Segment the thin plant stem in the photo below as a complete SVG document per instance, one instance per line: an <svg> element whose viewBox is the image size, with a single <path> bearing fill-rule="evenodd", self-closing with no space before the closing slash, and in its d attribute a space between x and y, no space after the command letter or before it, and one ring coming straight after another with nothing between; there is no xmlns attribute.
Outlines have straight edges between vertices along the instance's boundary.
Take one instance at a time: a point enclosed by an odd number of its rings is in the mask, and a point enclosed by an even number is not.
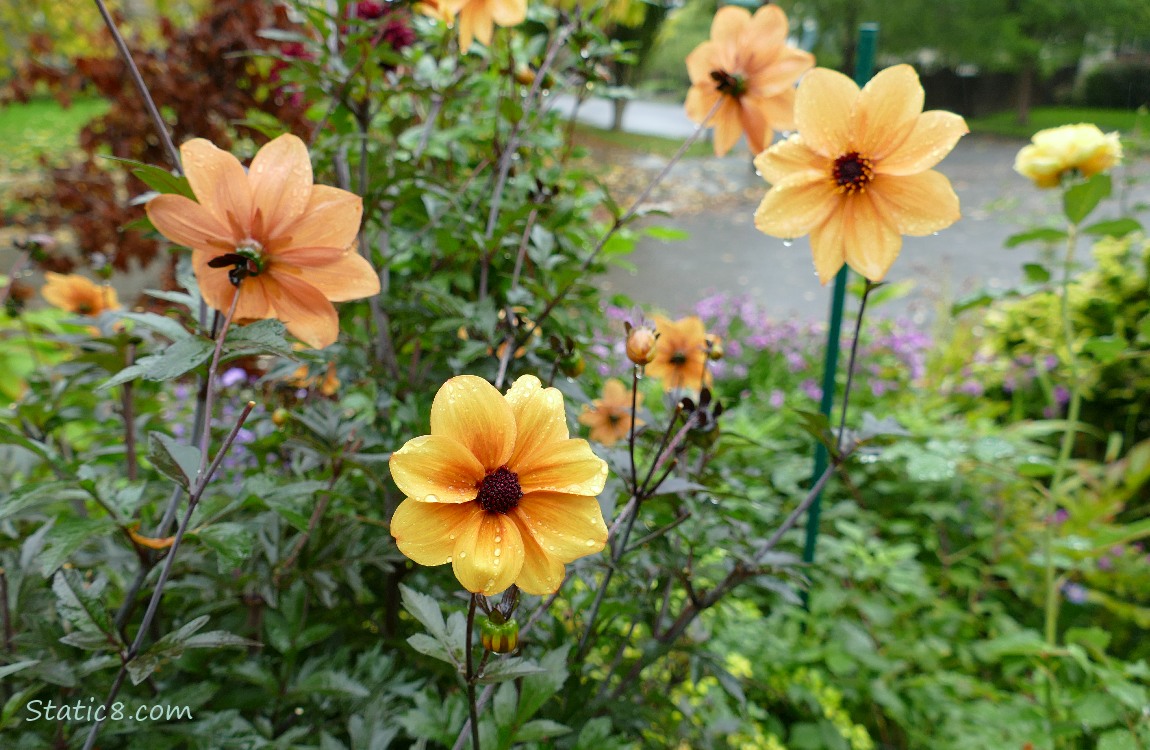
<svg viewBox="0 0 1150 750"><path fill-rule="evenodd" d="M628 442L632 492L636 494L638 489L637 470L635 455L637 406L637 395L641 365L633 363L632 395L631 402L629 434Z"/></svg>
<svg viewBox="0 0 1150 750"><path fill-rule="evenodd" d="M710 121L724 100L721 96L717 102L675 153L668 162L621 217L615 219L607 231L581 265L580 272L586 272L612 237L631 220L653 191L705 131ZM517 343L522 344L546 319L581 279L583 274L579 273L571 282L566 284L535 319L531 328L524 332Z"/></svg>
<svg viewBox="0 0 1150 750"><path fill-rule="evenodd" d="M150 600L134 639L127 652L121 656L122 664L104 703L104 714L105 718L127 675L127 666L140 652L156 614L182 539L187 530L192 515L212 476L218 468L255 403L249 401L223 443L214 460L209 461L207 450L209 437L215 375L219 365L223 343L238 304L240 289L238 285L234 289L231 305L218 336L206 379L208 391L205 401L205 426L200 443L200 463L196 476L190 480L188 507L177 529L172 545L169 549ZM92 750L104 721L100 720L93 724L82 750Z"/></svg>
<svg viewBox="0 0 1150 750"><path fill-rule="evenodd" d="M166 125L137 67L127 46L103 0L95 0L96 5L111 35L119 53L124 62L152 120L157 132L173 166L178 173L182 170L179 154L169 133Z"/></svg>
<svg viewBox="0 0 1150 750"><path fill-rule="evenodd" d="M1058 646L1058 625L1060 602L1059 586L1054 563L1053 546L1054 529L1052 519L1057 507L1057 499L1061 492L1061 485L1067 473L1077 431L1081 405L1081 383L1077 358L1074 348L1074 331L1069 302L1069 292L1078 228L1072 221L1067 228L1067 245L1061 287L1060 312L1069 373L1070 399L1065 430L1063 434L1046 503L1042 544L1045 599L1044 604L1044 639L1049 650ZM1048 726L1055 747L1061 746L1054 734L1056 721L1054 699L1056 677L1052 670L1047 673L1045 688L1045 704Z"/></svg>
<svg viewBox="0 0 1150 750"><path fill-rule="evenodd" d="M135 481L138 477L138 460L136 454L136 436L134 406L134 390L132 381L128 381L121 386L121 415L124 426L125 455L126 463L125 471L129 481ZM125 367L130 367L135 361L135 344L128 344Z"/></svg>
<svg viewBox="0 0 1150 750"><path fill-rule="evenodd" d="M476 675L474 669L473 636L478 594L471 594L466 624L465 647L465 675L468 697L470 730L471 734L472 750L480 750L480 743L477 700L476 693Z"/></svg>

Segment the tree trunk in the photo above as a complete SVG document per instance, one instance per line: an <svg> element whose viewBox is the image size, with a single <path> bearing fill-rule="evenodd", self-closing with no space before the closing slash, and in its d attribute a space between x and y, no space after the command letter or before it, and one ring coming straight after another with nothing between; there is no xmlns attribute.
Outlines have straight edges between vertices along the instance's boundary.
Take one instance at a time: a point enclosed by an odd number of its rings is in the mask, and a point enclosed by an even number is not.
<svg viewBox="0 0 1150 750"><path fill-rule="evenodd" d="M622 131L624 114L628 100L621 98L612 99L613 112L611 130L615 132Z"/></svg>
<svg viewBox="0 0 1150 750"><path fill-rule="evenodd" d="M1032 58L1028 58L1023 63L1019 72L1017 96L1016 123L1020 125L1027 125L1033 101L1033 94L1036 70L1036 61Z"/></svg>

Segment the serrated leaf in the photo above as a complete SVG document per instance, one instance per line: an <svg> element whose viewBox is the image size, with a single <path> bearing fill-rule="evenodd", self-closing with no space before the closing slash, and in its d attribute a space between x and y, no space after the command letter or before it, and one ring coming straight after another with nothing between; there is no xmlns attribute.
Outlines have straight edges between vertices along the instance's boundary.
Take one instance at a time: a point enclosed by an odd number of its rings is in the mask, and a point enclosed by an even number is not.
<svg viewBox="0 0 1150 750"><path fill-rule="evenodd" d="M64 481L55 481L43 483L26 484L14 490L0 501L0 520L16 515L39 504L55 501L81 500L89 497L88 493L76 486L74 482Z"/></svg>
<svg viewBox="0 0 1150 750"><path fill-rule="evenodd" d="M431 636L424 633L417 633L408 637L407 642L414 649L420 653L441 661L454 664L456 663L444 643Z"/></svg>
<svg viewBox="0 0 1150 750"><path fill-rule="evenodd" d="M148 435L148 445L147 458L157 470L183 487L188 489L197 477L201 461L201 455L198 447L178 442L174 437L151 431Z"/></svg>
<svg viewBox="0 0 1150 750"><path fill-rule="evenodd" d="M120 318L132 320L165 336L173 342L188 338L192 336L180 322L172 318L154 313L118 312Z"/></svg>
<svg viewBox="0 0 1150 750"><path fill-rule="evenodd" d="M522 724L532 717L546 701L559 692L568 677L567 660L570 644L565 644L561 648L550 651L541 658L539 664L542 671L524 678L516 720L516 724Z"/></svg>
<svg viewBox="0 0 1150 750"><path fill-rule="evenodd" d="M175 175L168 171L159 167L145 164L132 169L132 173L149 187L162 194L171 194L180 195L193 200L197 200L186 177Z"/></svg>
<svg viewBox="0 0 1150 750"><path fill-rule="evenodd" d="M73 569L65 569L57 572L53 579L52 588L57 601L57 611L63 619L79 629L100 631L104 633L114 633L110 617L99 598L103 591L104 585L102 579L86 587L79 572Z"/></svg>
<svg viewBox="0 0 1150 750"><path fill-rule="evenodd" d="M1082 182L1072 186L1066 190L1063 196L1063 210L1069 221L1075 224L1079 223L1095 209L1101 200L1111 195L1111 178L1106 174L1097 174Z"/></svg>
<svg viewBox="0 0 1150 750"><path fill-rule="evenodd" d="M251 555L255 540L254 533L247 527L239 523L223 522L208 526L198 531L197 536L204 544L218 553L218 569L222 573L242 566Z"/></svg>
<svg viewBox="0 0 1150 750"><path fill-rule="evenodd" d="M523 677L545 673L544 669L528 660L519 658L508 658L488 665L483 675L479 678L478 682L484 684L498 683Z"/></svg>
<svg viewBox="0 0 1150 750"><path fill-rule="evenodd" d="M173 379L183 375L207 361L214 349L214 343L198 337L189 337L168 347L160 354L146 356L135 364L124 369L97 387L97 390L105 390L119 384L142 377L148 380L161 381Z"/></svg>
<svg viewBox="0 0 1150 750"><path fill-rule="evenodd" d="M40 663L40 660L23 660L25 661L16 662L8 665L0 666L0 679L28 668L36 665Z"/></svg>
<svg viewBox="0 0 1150 750"><path fill-rule="evenodd" d="M77 550L103 534L115 528L114 522L105 515L98 518L86 519L78 519L70 518L56 524L47 537L47 542L37 561L43 577L50 577Z"/></svg>
<svg viewBox="0 0 1150 750"><path fill-rule="evenodd" d="M1008 237L1004 242L1005 247L1012 248L1030 242L1054 242L1065 240L1067 236L1065 230L1050 228L1039 228L1014 234Z"/></svg>
<svg viewBox="0 0 1150 750"><path fill-rule="evenodd" d="M295 351L286 339L286 329L283 323L276 319L266 319L242 326L235 326L230 329L226 340L225 360L255 354L269 354L282 356L295 360L297 356Z"/></svg>
<svg viewBox="0 0 1150 750"><path fill-rule="evenodd" d="M421 623L432 637L442 642L446 642L446 625L438 601L429 595L423 594L401 584L401 602L405 610Z"/></svg>

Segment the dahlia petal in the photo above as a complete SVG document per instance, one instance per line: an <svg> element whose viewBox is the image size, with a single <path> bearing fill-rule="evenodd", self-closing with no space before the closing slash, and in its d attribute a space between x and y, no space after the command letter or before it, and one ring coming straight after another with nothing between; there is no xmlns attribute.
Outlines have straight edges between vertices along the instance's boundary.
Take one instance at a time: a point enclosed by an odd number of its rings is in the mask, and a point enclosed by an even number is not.
<svg viewBox="0 0 1150 750"><path fill-rule="evenodd" d="M787 18L783 10L776 5L770 4L758 8L752 16L743 31L743 47L755 50L767 50L772 58L785 44L789 26Z"/></svg>
<svg viewBox="0 0 1150 750"><path fill-rule="evenodd" d="M446 504L459 504L475 501L478 492L477 488L485 476L484 468L466 446L449 437L437 435L426 435L409 440L390 457L389 464L393 481L406 496L416 501Z"/></svg>
<svg viewBox="0 0 1150 750"><path fill-rule="evenodd" d="M216 224L226 228L239 240L251 235L252 196L247 175L239 161L230 153L220 149L206 139L197 138L184 143L180 148L182 165L190 186L198 201L216 220Z"/></svg>
<svg viewBox="0 0 1150 750"><path fill-rule="evenodd" d="M223 247L234 247L238 239L203 206L183 196L171 194L164 194L151 199L146 205L146 212L149 219L159 232L172 242L191 248L208 251L223 252Z"/></svg>
<svg viewBox="0 0 1150 750"><path fill-rule="evenodd" d="M459 39L460 53L465 55L468 51L474 38L474 13L468 10L468 3L465 2L460 8L459 14L457 18L459 29Z"/></svg>
<svg viewBox="0 0 1150 750"><path fill-rule="evenodd" d="M771 124L767 116L766 101L760 97L750 94L742 96L739 114L740 124L745 135L752 153L757 154L762 152L770 141L772 133Z"/></svg>
<svg viewBox="0 0 1150 750"><path fill-rule="evenodd" d="M200 292L207 304L214 309L221 312L226 312L230 307L235 286L229 280L227 268L213 268L207 265L208 261L219 255L221 251L212 251L206 252L199 249L193 249L192 256L192 265ZM244 299L241 294L241 304Z"/></svg>
<svg viewBox="0 0 1150 750"><path fill-rule="evenodd" d="M704 83L692 87L688 91L685 103L685 111L688 118L694 122L700 124L704 122L714 106L722 95L711 85ZM713 119L708 123L708 127L714 123Z"/></svg>
<svg viewBox="0 0 1150 750"><path fill-rule="evenodd" d="M743 132L742 124L740 120L740 108L738 102L730 97L724 96L718 110L709 122L714 129L713 138L715 156L723 156L736 144Z"/></svg>
<svg viewBox="0 0 1150 750"><path fill-rule="evenodd" d="M931 170L917 174L898 177L877 174L868 189L878 206L892 217L899 232L905 235L924 236L949 226L960 218L959 200L947 178L937 171Z"/></svg>
<svg viewBox="0 0 1150 750"><path fill-rule="evenodd" d="M271 304L265 286L266 277L262 275L245 279L242 283L240 289L240 296L234 316L237 321L266 319L275 315L274 309ZM210 269L218 273L212 275L212 283L221 278L231 287L230 281L227 280L226 269ZM230 306L230 292L229 297L226 304Z"/></svg>
<svg viewBox="0 0 1150 750"><path fill-rule="evenodd" d="M390 532L396 541L396 545L403 554L420 565L435 566L451 562L456 541L468 524L479 524L476 515L485 512L475 504L449 504L421 502L409 497L397 507L390 522Z"/></svg>
<svg viewBox="0 0 1150 750"><path fill-rule="evenodd" d="M952 151L960 138L970 131L961 116L945 111L936 110L923 113L917 120L914 128L901 144L889 155L874 165L876 174L907 175L921 172L934 166Z"/></svg>
<svg viewBox="0 0 1150 750"><path fill-rule="evenodd" d="M517 444L507 463L512 467L535 464L537 453L549 451L554 444L569 439L569 434L562 394L556 388L543 388L538 378L532 375L523 375L515 381L505 397L514 414L516 426Z"/></svg>
<svg viewBox="0 0 1150 750"><path fill-rule="evenodd" d="M524 546L517 524L503 513L481 511L462 526L452 554L452 566L458 580L469 591L491 596L506 590L518 578L524 563Z"/></svg>
<svg viewBox="0 0 1150 750"><path fill-rule="evenodd" d="M826 221L828 216L841 204L841 199L827 175L805 170L776 183L767 193L756 211L754 219L755 226L763 233L784 239L791 239L805 235Z"/></svg>
<svg viewBox="0 0 1150 750"><path fill-rule="evenodd" d="M759 64L753 68L748 66L748 87L764 96L774 96L793 90L796 82L801 78L803 74L815 65L815 57L807 52L790 47L784 47L776 56L765 64Z"/></svg>
<svg viewBox="0 0 1150 750"><path fill-rule="evenodd" d="M795 122L809 148L826 158L835 158L845 151L852 140L853 133L849 112L859 93L859 88L850 78L838 72L823 68L815 68L804 75L797 90L795 104Z"/></svg>
<svg viewBox="0 0 1150 750"><path fill-rule="evenodd" d="M526 494L512 514L549 555L564 563L569 563L582 557L600 552L606 545L608 532L598 500L594 497L547 492Z"/></svg>
<svg viewBox="0 0 1150 750"><path fill-rule="evenodd" d="M812 230L810 239L814 263L820 283L825 285L838 273L845 261L845 243L844 224L845 210L839 210L831 213L825 222Z"/></svg>
<svg viewBox="0 0 1150 750"><path fill-rule="evenodd" d="M751 15L748 10L738 6L729 5L721 7L713 18L711 27L710 40L720 47L737 47L740 35L751 21Z"/></svg>
<svg viewBox="0 0 1150 750"><path fill-rule="evenodd" d="M844 219L844 254L846 263L870 281L881 282L901 250L902 238L894 224L893 218L884 215L872 194L870 191L852 197L847 203Z"/></svg>
<svg viewBox="0 0 1150 750"><path fill-rule="evenodd" d="M378 294L381 289L379 277L369 262L354 250L337 251L331 248L293 248L276 256L276 261L298 267L301 278L324 294L330 301L339 302L363 298Z"/></svg>
<svg viewBox="0 0 1150 750"><path fill-rule="evenodd" d="M924 92L914 68L904 63L884 69L874 76L862 89L851 112L852 128L856 134L855 146L859 152L874 162L885 158L896 150L912 132L922 112Z"/></svg>
<svg viewBox="0 0 1150 750"><path fill-rule="evenodd" d="M307 148L303 141L293 134L284 134L267 143L258 151L249 168L248 177L254 204L254 211L260 212L264 237L270 237L300 218L306 209L310 200L313 183L312 167Z"/></svg>
<svg viewBox="0 0 1150 750"><path fill-rule="evenodd" d="M565 567L563 563L548 554L534 537L525 529L521 520L516 519L524 549L524 564L514 583L525 593L539 596L552 594L559 590L565 578Z"/></svg>
<svg viewBox="0 0 1150 750"><path fill-rule="evenodd" d="M716 57L716 44L711 41L704 41L688 54L686 58L686 64L690 81L695 85L703 84L710 89L715 90L715 83L710 74L718 68Z"/></svg>
<svg viewBox="0 0 1150 750"><path fill-rule="evenodd" d="M816 153L807 146L800 135L794 134L785 140L777 142L754 159L754 166L767 182L776 184L790 177L795 177L800 173L808 173L812 176L824 176L829 179L831 167L830 160Z"/></svg>
<svg viewBox="0 0 1150 750"><path fill-rule="evenodd" d="M281 229L279 233L271 237L265 251L274 256L290 248L334 248L343 251L352 245L359 231L362 214L362 199L353 193L337 188L321 185L314 185L305 212L297 221Z"/></svg>
<svg viewBox="0 0 1150 750"><path fill-rule="evenodd" d="M511 406L499 392L484 379L470 375L461 375L449 379L435 395L431 411L431 431L433 435L448 437L465 446L488 474L507 463L514 448L517 434L514 415Z"/></svg>
<svg viewBox="0 0 1150 750"><path fill-rule="evenodd" d="M268 296L268 301L275 309L276 317L284 323L290 333L312 348L322 349L335 342L339 332L338 316L330 301L317 289L305 281L288 273L279 273L273 265L265 274L264 288Z"/></svg>
<svg viewBox="0 0 1150 750"><path fill-rule="evenodd" d="M500 26L507 27L515 26L526 20L527 0L487 0L494 22Z"/></svg>
<svg viewBox="0 0 1150 750"><path fill-rule="evenodd" d="M608 473L607 464L593 453L587 441L582 439L569 439L556 443L549 444L546 450L535 451L524 461L514 466L514 470L518 475L520 487L525 495L533 492L546 491L595 496L602 492Z"/></svg>

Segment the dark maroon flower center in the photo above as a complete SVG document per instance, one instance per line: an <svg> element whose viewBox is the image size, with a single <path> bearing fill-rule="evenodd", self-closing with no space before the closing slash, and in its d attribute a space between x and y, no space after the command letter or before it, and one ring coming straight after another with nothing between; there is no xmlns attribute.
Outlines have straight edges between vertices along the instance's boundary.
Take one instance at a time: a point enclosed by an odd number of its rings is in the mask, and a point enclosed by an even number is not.
<svg viewBox="0 0 1150 750"><path fill-rule="evenodd" d="M485 511L505 514L516 507L523 495L517 474L504 467L501 467L486 475L479 486L476 500Z"/></svg>
<svg viewBox="0 0 1150 750"><path fill-rule="evenodd" d="M711 72L710 76L716 83L717 90L722 94L738 98L746 91L746 85L742 76L730 74L722 70L716 70Z"/></svg>
<svg viewBox="0 0 1150 750"><path fill-rule="evenodd" d="M680 366L685 364L687 362L688 358L686 353L680 351L676 351L671 356L669 360L672 365Z"/></svg>
<svg viewBox="0 0 1150 750"><path fill-rule="evenodd" d="M873 178L873 168L870 160L862 156L857 152L851 151L835 160L833 168L833 177L840 190L851 193L865 191L866 186Z"/></svg>

